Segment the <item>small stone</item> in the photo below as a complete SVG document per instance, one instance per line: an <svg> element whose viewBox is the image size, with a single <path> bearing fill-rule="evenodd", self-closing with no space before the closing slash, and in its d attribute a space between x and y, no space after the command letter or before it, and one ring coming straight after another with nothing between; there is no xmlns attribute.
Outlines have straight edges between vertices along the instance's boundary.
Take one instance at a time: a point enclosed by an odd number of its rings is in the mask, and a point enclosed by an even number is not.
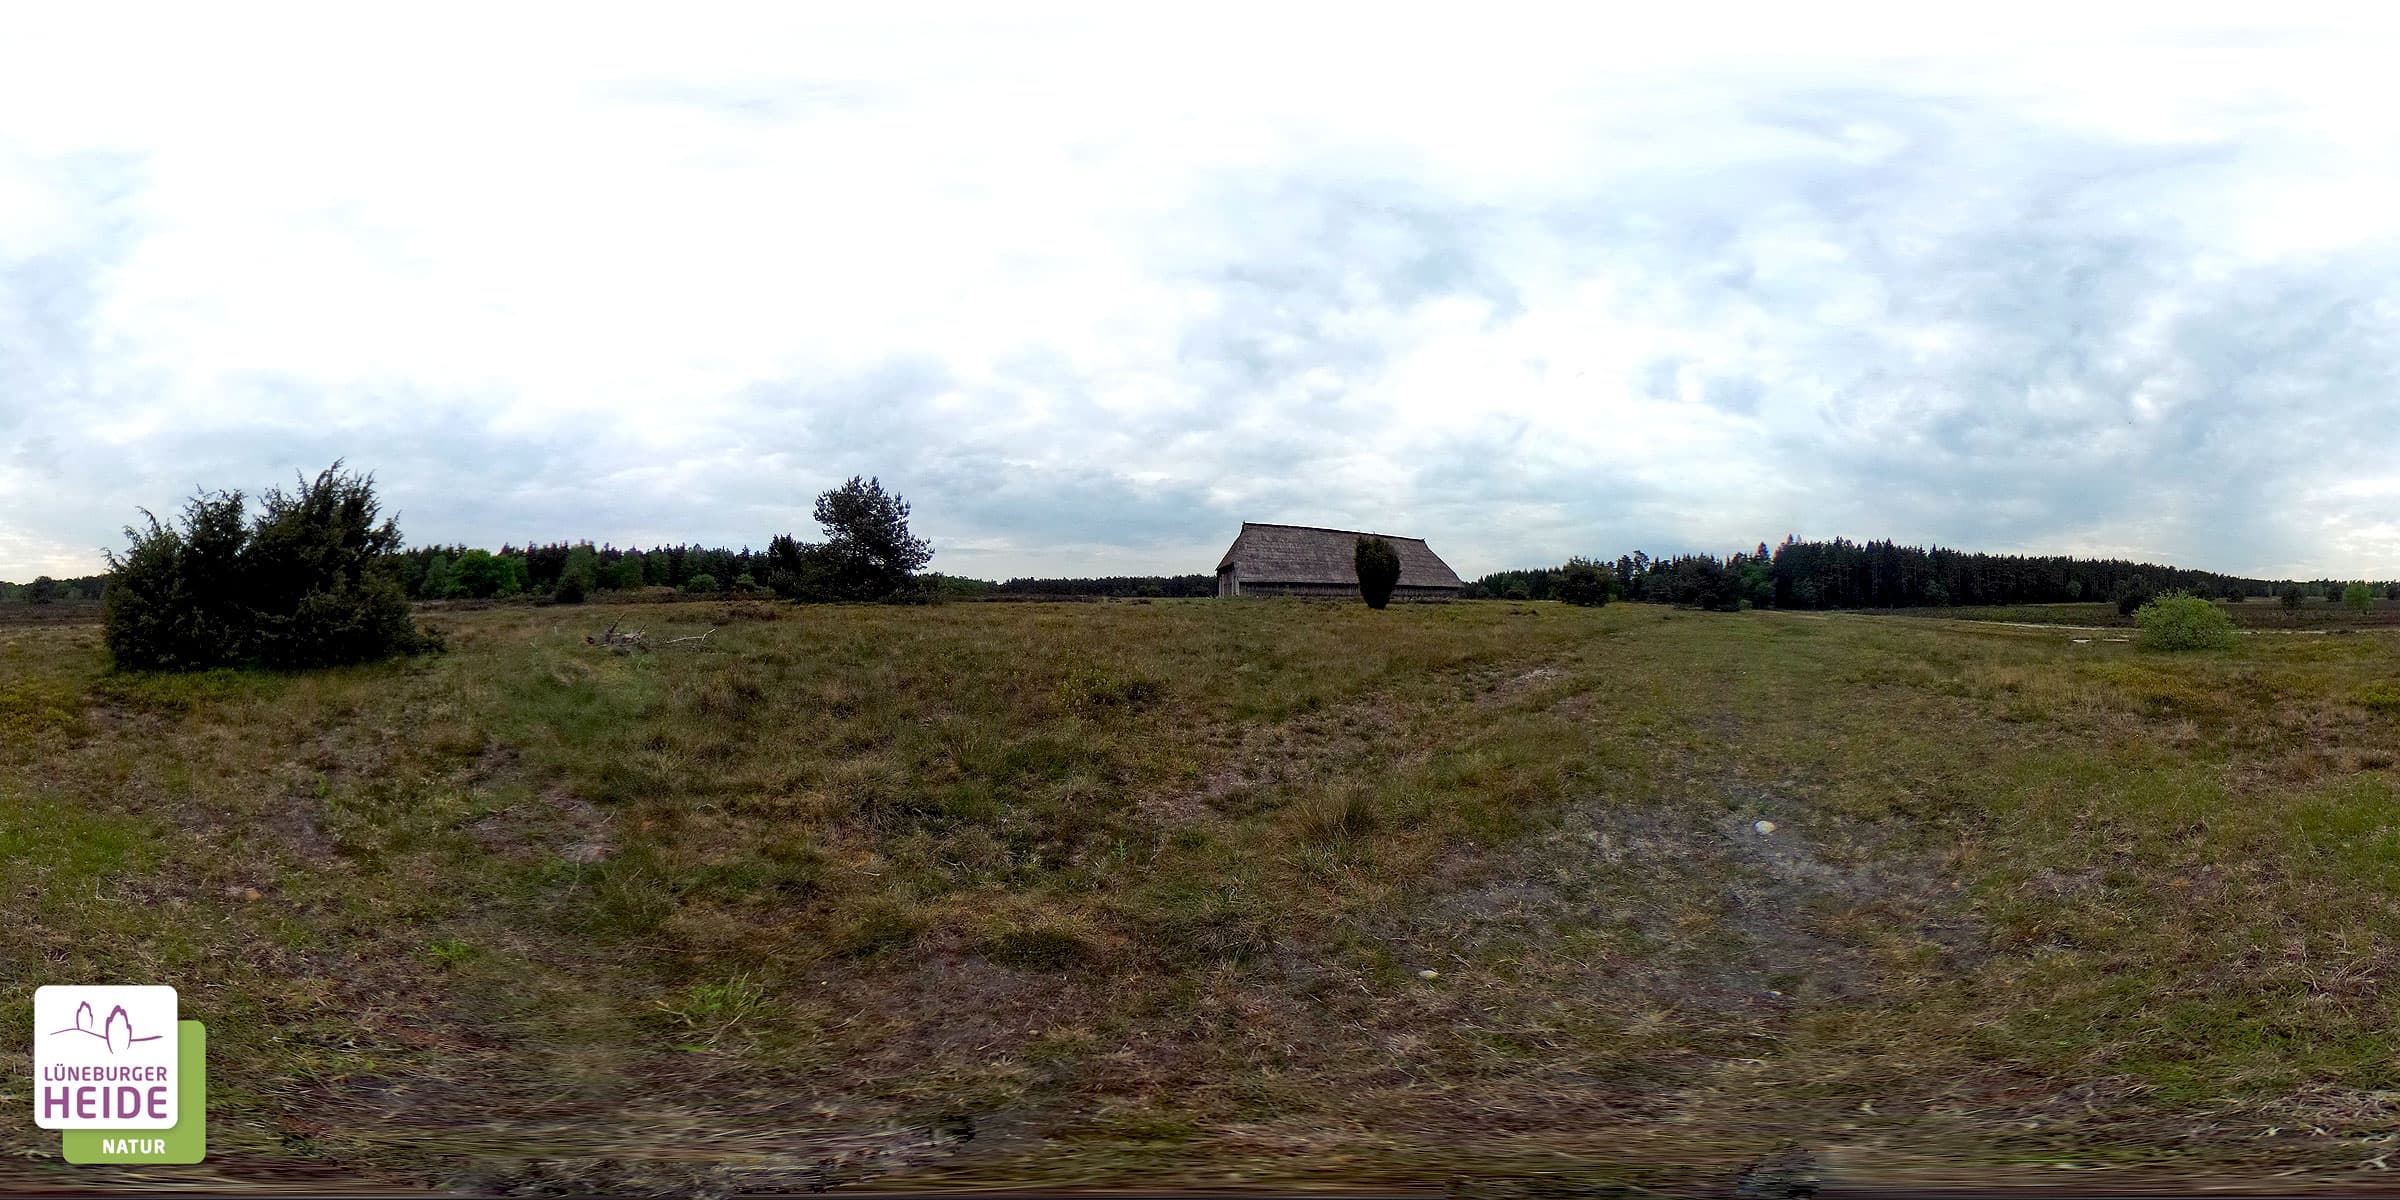
<svg viewBox="0 0 2400 1200"><path fill-rule="evenodd" d="M1439 971L1432 969L1424 969L1417 973L1419 978L1423 980L1433 980L1439 977Z"/></svg>
<svg viewBox="0 0 2400 1200"><path fill-rule="evenodd" d="M255 902L262 899L262 893L254 887L243 888L240 894L242 899L246 902Z"/></svg>
<svg viewBox="0 0 2400 1200"><path fill-rule="evenodd" d="M1775 823L1770 820L1759 820L1754 823L1753 828L1756 832L1762 835L1772 834L1776 828Z"/></svg>

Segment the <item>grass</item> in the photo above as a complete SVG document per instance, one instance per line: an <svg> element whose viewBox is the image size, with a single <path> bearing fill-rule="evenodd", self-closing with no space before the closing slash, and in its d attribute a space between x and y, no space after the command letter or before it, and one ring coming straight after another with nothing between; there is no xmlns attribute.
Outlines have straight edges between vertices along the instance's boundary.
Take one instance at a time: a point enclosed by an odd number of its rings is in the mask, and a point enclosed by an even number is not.
<svg viewBox="0 0 2400 1200"><path fill-rule="evenodd" d="M1466 1189L1715 1187L1789 1140L1866 1179L2085 1167L2156 1180L2182 1170L2339 1177L2382 1152L2400 1079L2384 977L2399 918L2399 655L2389 637L2243 638L2229 649L2170 656L2060 631L1928 621L1495 603L1400 608L1200 602L771 610L730 621L704 603L608 609L658 639L719 624L705 647L618 655L584 645L592 613L507 606L434 613L453 650L433 659L297 675L114 676L102 672L96 628L64 621L0 629L0 889L23 914L0 939L5 991L75 980L170 981L210 1031L213 1178L336 1177L393 1186L766 1191L863 1184L1469 1181ZM0 1173L66 1181L29 1126L0 1127ZM0 1056L28 1051L23 1018L8 1025Z"/></svg>
<svg viewBox="0 0 2400 1200"><path fill-rule="evenodd" d="M2400 602L2377 597L2372 608L2363 614L2320 595L2307 597L2298 609L2286 609L2276 597L2253 597L2238 603L2216 600L2210 601L2241 629L2302 631L2349 630L2400 626ZM2100 628L2132 628L2137 624L2131 615L2118 613L2115 601L1871 610L1858 610L1871 614L1995 622L2070 625Z"/></svg>

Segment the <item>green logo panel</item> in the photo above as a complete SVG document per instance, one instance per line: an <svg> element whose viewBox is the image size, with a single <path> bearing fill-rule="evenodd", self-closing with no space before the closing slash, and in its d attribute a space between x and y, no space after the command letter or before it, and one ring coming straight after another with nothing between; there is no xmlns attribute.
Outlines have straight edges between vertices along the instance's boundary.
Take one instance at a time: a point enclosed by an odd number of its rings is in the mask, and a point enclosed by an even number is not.
<svg viewBox="0 0 2400 1200"><path fill-rule="evenodd" d="M206 1082L205 1078L206 1036L202 1023L194 1020L178 1021L177 1078L178 1124L168 1129L114 1131L88 1129L62 1130L62 1154L67 1162L78 1164L199 1164L205 1156Z"/></svg>

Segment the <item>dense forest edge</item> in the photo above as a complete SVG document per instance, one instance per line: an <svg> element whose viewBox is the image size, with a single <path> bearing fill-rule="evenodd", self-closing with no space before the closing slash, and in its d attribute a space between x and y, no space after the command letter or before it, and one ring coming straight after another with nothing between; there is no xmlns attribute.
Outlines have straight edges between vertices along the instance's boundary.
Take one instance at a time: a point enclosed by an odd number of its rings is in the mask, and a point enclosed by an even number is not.
<svg viewBox="0 0 2400 1200"><path fill-rule="evenodd" d="M1637 552L1613 560L1577 559L1559 567L1495 572L1468 585L1469 596L1535 600L1557 598L1578 572L1596 569L1607 578L1612 598L1718 608L1860 609L2116 602L2125 612L2156 595L2177 591L2235 602L2267 597L2340 599L2360 580L2271 580L2127 560L1990 554L1900 545L1892 541L1804 540L1788 536L1783 543L1721 558L1706 554L1653 557ZM2400 600L2400 583L2384 581L2366 586L2376 594Z"/></svg>
<svg viewBox="0 0 2400 1200"><path fill-rule="evenodd" d="M1818 542L1789 538L1779 545L1726 556L1624 554L1615 559L1577 559L1561 566L1495 571L1466 583L1466 599L1561 600L1562 584L1577 564L1595 565L1608 581L1609 599L1717 608L1758 607L1813 609L1954 607L2115 601L2178 590L2230 601L2277 598L2288 592L2339 600L2350 580L2268 580L2128 560L1987 554L1838 538ZM683 544L630 547L561 541L486 549L445 543L406 549L391 556L391 567L407 598L418 601L543 597L571 600L584 593L766 594L773 567L766 551ZM1214 595L1213 574L1009 578L997 582L929 571L917 577L926 599L1187 598ZM95 575L0 583L0 605L100 600L110 577ZM2400 600L2400 581L2372 584L2377 595Z"/></svg>

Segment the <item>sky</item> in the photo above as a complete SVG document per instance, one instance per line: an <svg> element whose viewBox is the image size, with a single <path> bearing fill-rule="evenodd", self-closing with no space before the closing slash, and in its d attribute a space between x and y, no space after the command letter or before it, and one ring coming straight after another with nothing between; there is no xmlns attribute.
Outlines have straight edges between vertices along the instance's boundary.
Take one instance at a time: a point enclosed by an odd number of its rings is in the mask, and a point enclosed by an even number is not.
<svg viewBox="0 0 2400 1200"><path fill-rule="evenodd" d="M812 497L856 473L907 497L940 571L984 577L1208 572L1245 519L1422 535L1464 575L1632 550L1729 552L1790 534L2125 557L2269 577L2400 577L2400 17L2312 5L2093 4L1828 5L862 4L13 6L0 41L0 580L93 572L142 507L165 515L196 490L281 485L339 459L372 473L411 543L750 544L810 527Z"/></svg>

